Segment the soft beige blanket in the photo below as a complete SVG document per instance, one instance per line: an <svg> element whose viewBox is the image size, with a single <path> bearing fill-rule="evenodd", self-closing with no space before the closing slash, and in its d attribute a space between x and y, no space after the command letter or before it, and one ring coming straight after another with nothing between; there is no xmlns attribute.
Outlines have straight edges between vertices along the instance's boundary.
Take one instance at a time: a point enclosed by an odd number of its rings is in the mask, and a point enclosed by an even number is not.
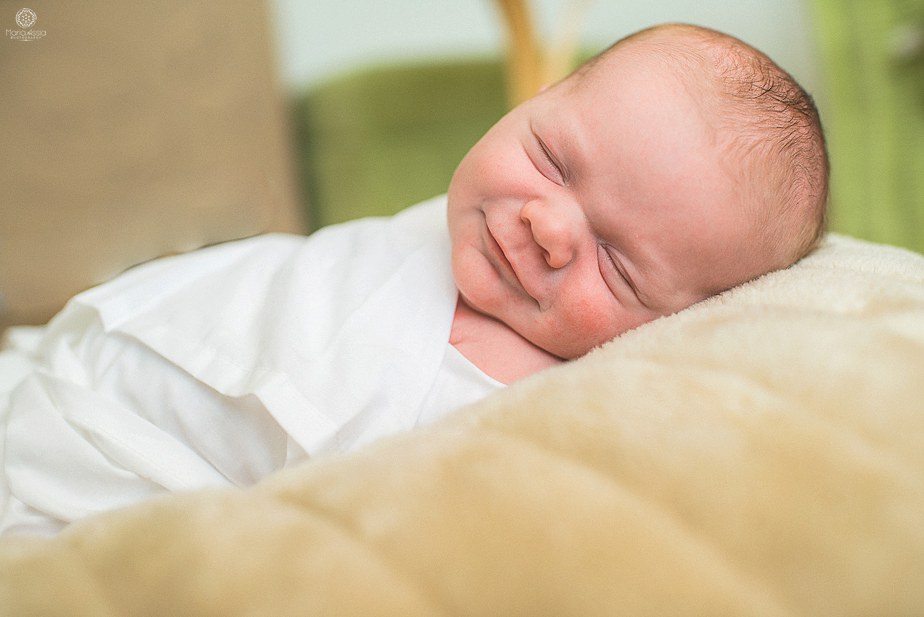
<svg viewBox="0 0 924 617"><path fill-rule="evenodd" d="M174 496L75 524L54 540L8 540L0 543L0 613L7 615L578 615L924 615L924 256L832 236L821 249L786 272L778 272L627 334L583 359L530 378L429 428L387 440L350 456L320 460L276 475L253 489Z"/></svg>

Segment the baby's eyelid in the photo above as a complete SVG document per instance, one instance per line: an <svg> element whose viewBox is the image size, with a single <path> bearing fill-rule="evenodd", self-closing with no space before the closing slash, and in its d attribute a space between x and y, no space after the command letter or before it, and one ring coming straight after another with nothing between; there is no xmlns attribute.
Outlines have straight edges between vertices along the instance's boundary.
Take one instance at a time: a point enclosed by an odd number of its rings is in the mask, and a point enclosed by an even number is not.
<svg viewBox="0 0 924 617"><path fill-rule="evenodd" d="M604 251L607 257L613 268L628 285L629 281L615 260L610 252L610 247L604 244Z"/></svg>
<svg viewBox="0 0 924 617"><path fill-rule="evenodd" d="M543 142L539 138L539 144L544 156L551 165L561 174L561 170L559 166L551 155L548 149Z"/></svg>
<svg viewBox="0 0 924 617"><path fill-rule="evenodd" d="M555 174L558 178L550 178L548 173L542 170L541 164L537 163L530 151L533 149L523 144L524 150L538 172L545 176L549 181L566 187L565 175L559 164L555 162L555 158L535 131L530 127L534 142L542 153L542 158L555 170Z"/></svg>
<svg viewBox="0 0 924 617"><path fill-rule="evenodd" d="M548 148L541 138L534 132L533 135L546 162L550 164L558 176L562 185L566 185L567 183L563 170L559 164L558 164Z"/></svg>
<svg viewBox="0 0 924 617"><path fill-rule="evenodd" d="M604 243L599 243L599 252L603 254L603 257L609 265L605 266L612 272L613 272L621 278L626 286L629 286L623 274L617 265L609 250L609 246ZM615 289L612 289L612 285L607 283L613 293L617 293ZM604 280L608 281L609 277L604 276Z"/></svg>
<svg viewBox="0 0 924 617"><path fill-rule="evenodd" d="M632 280L631 279L619 264L619 262L611 255L610 248L607 244L601 244L602 248L613 267L626 284L631 290L636 299L644 305L648 306L641 297Z"/></svg>

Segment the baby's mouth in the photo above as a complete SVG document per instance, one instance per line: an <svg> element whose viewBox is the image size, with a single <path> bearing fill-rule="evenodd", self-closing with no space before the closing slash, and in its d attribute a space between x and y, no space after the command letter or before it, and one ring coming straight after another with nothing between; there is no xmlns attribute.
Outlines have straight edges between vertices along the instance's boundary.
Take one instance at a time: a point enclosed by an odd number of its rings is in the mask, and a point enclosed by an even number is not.
<svg viewBox="0 0 924 617"><path fill-rule="evenodd" d="M520 290L527 296L537 300L525 288L512 263L498 240L491 230L485 218L485 225L484 225L487 247L493 264L500 274L504 278L514 287Z"/></svg>

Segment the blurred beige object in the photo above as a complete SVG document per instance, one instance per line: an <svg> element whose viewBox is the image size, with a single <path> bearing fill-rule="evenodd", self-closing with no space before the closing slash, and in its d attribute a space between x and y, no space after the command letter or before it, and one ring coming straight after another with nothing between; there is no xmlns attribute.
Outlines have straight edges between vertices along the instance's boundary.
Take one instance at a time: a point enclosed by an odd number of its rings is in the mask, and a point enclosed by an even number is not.
<svg viewBox="0 0 924 617"><path fill-rule="evenodd" d="M21 3L0 0L0 135L0 169L0 328L15 323L40 323L51 317L74 293L107 280L131 266L156 257L268 231L302 231L303 222L294 191L283 93L276 79L268 8L261 2L232 1L219 3L169 0L153 3L114 3L100 0L31 4L36 20L29 29L45 35L30 41L14 40Z"/></svg>
<svg viewBox="0 0 924 617"><path fill-rule="evenodd" d="M537 32L528 0L497 0L507 33L508 44L507 59L507 78L508 104L513 107L538 93L542 87L557 82L570 72L577 54L580 37L580 26L590 0L570 0L566 2L564 16L558 23L550 43L545 43Z"/></svg>

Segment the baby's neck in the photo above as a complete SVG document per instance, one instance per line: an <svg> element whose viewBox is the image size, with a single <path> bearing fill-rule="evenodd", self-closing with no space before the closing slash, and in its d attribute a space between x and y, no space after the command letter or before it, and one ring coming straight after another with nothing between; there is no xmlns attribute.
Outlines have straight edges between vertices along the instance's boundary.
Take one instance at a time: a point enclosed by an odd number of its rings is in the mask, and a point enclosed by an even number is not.
<svg viewBox="0 0 924 617"><path fill-rule="evenodd" d="M450 334L450 343L471 362L486 374L499 382L507 384L562 362L559 358L536 346L505 324L470 307L460 296L456 307Z"/></svg>

